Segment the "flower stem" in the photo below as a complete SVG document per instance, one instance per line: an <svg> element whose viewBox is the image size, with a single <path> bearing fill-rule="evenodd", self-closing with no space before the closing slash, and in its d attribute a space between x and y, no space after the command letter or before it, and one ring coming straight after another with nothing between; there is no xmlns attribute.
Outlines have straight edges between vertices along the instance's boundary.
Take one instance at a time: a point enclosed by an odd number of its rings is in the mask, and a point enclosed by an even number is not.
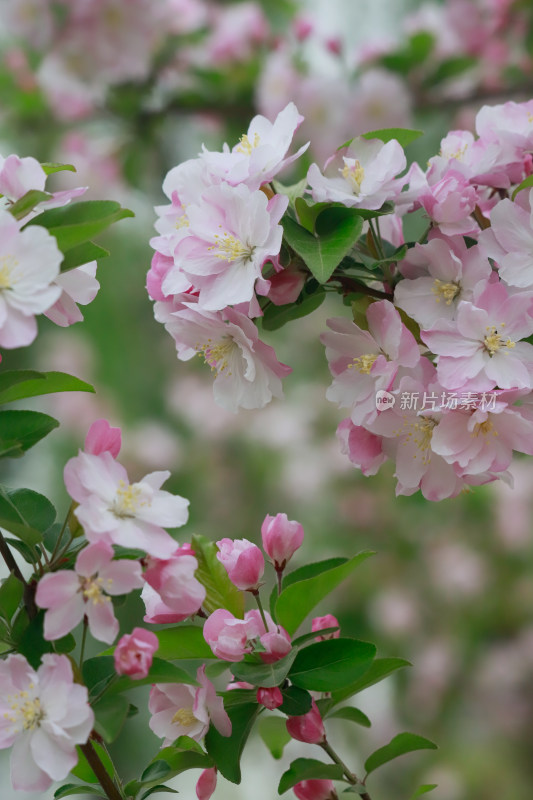
<svg viewBox="0 0 533 800"><path fill-rule="evenodd" d="M282 590L282 581L283 571L281 570L276 570L277 578L278 596L281 594Z"/></svg>
<svg viewBox="0 0 533 800"><path fill-rule="evenodd" d="M256 589L253 593L265 628L265 632L268 633L269 630L264 610L259 596L259 593Z"/></svg>
<svg viewBox="0 0 533 800"><path fill-rule="evenodd" d="M124 796L118 789L106 769L91 742L87 741L85 745L80 745L80 748L91 768L96 776L104 792L110 800L124 800Z"/></svg>
<svg viewBox="0 0 533 800"><path fill-rule="evenodd" d="M2 534L0 532L0 554L3 558L10 572L21 582L24 588L23 599L24 603L29 619L33 619L37 615L38 611L35 601L35 582L28 584L21 571L9 547Z"/></svg>
<svg viewBox="0 0 533 800"><path fill-rule="evenodd" d="M81 672L83 663L85 647L87 635L88 624L88 620L86 614L83 619L83 629L80 649L79 666Z"/></svg>
<svg viewBox="0 0 533 800"><path fill-rule="evenodd" d="M70 505L64 520L62 527L60 531L53 550L50 560L52 563L58 551L64 533L67 526L68 520L75 504L73 500Z"/></svg>
<svg viewBox="0 0 533 800"><path fill-rule="evenodd" d="M329 744L326 740L320 744L320 745L335 763L341 766L348 781L348 782L354 786L364 786L364 782L359 779L355 774L351 772L347 766ZM371 800L370 795L365 791L359 796L364 800Z"/></svg>

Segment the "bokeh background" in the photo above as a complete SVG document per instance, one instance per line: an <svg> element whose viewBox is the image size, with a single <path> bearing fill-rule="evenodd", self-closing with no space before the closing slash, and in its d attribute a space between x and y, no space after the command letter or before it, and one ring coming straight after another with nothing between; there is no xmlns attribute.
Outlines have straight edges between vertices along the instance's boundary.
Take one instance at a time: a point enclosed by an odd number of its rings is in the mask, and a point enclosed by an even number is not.
<svg viewBox="0 0 533 800"><path fill-rule="evenodd" d="M439 752L405 757L380 771L369 784L373 800L406 800L420 783L439 783L431 798L445 800L531 800L533 781L533 606L532 461L518 458L513 466L514 490L500 483L435 505L418 496L395 499L391 470L365 480L340 453L334 433L341 413L325 399L329 371L318 337L329 315L341 313L334 302L268 336L280 359L294 368L285 385L286 398L261 410L232 415L213 404L211 375L205 364L177 362L172 340L155 321L144 286L150 259L155 204L165 203L160 183L171 166L196 155L203 141L211 150L237 141L255 112L273 117L292 99L306 119L298 138L312 141L310 152L287 181L303 176L310 160L323 161L339 144L359 133L383 127L421 127L428 135L409 147L408 156L424 164L449 128L470 127L481 104L533 97L531 3L511 0L329 0L217 2L199 0L0 0L0 152L74 164L78 172L57 175L55 187L89 185L88 197L120 200L137 214L99 240L113 255L99 264L100 294L84 312L85 321L64 331L41 318L39 339L23 352L3 352L3 366L67 371L95 384L97 394L41 398L33 406L57 416L62 426L21 462L12 461L1 481L47 493L62 514L69 504L62 482L62 464L77 451L92 420L102 416L123 427L124 461L134 476L156 469L171 469L169 488L191 500L190 523L178 534L184 542L194 531L215 539L228 536L258 541L264 514L282 511L305 525L305 560L352 554L367 547L377 552L319 613L336 613L346 634L376 642L380 655L406 657L414 666L361 695L357 702L374 722L369 732L339 720L331 722L331 739L355 770L368 754L403 729L417 732L439 743ZM277 776L301 750L292 742L282 762L275 762L259 739L252 740L245 755L242 787L220 781L216 798L274 800ZM138 715L113 751L127 778L135 777L138 762L150 758L160 745ZM184 775L174 783L184 797L193 797L195 776ZM2 758L2 798L10 798L7 759ZM139 609L134 604L120 609L126 629Z"/></svg>

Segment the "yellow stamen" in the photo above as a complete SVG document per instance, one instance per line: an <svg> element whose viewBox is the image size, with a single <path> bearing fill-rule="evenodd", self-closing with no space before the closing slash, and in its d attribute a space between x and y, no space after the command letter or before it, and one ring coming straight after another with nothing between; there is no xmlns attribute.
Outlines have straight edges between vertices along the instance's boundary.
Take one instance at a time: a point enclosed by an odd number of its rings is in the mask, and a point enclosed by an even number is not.
<svg viewBox="0 0 533 800"><path fill-rule="evenodd" d="M180 708L174 715L172 718L172 723L178 723L183 726L186 727L192 726L194 724L198 721L193 713L192 708Z"/></svg>
<svg viewBox="0 0 533 800"><path fill-rule="evenodd" d="M371 369L377 358L379 354L365 354L361 356L354 358L352 362L348 365L348 369L356 367L360 373L365 374L370 374Z"/></svg>
<svg viewBox="0 0 533 800"><path fill-rule="evenodd" d="M111 510L118 517L134 517L140 507L146 505L146 501L141 501L142 492L140 487L134 485L126 484L124 480L119 480L119 487L116 491L116 494L113 506Z"/></svg>
<svg viewBox="0 0 533 800"><path fill-rule="evenodd" d="M110 602L110 598L104 594L102 586L104 579L100 577L98 578L88 578L83 581L82 586L83 597L89 602L92 602L95 606L106 602Z"/></svg>
<svg viewBox="0 0 533 800"><path fill-rule="evenodd" d="M187 216L184 212L184 214L177 218L175 224L175 228L179 230L180 229L184 227L189 227L190 224Z"/></svg>
<svg viewBox="0 0 533 800"><path fill-rule="evenodd" d="M441 299L444 299L446 305L450 305L460 292L460 285L453 282L443 282L438 279L435 279L432 289L432 293L435 294L435 299L436 303L440 303Z"/></svg>
<svg viewBox="0 0 533 800"><path fill-rule="evenodd" d="M44 716L44 712L40 705L40 698L28 699L28 691L22 691L13 696L8 696L8 701L13 714L10 715L8 711L3 714L4 718L15 724L22 723L22 730L33 730L37 727Z"/></svg>
<svg viewBox="0 0 533 800"><path fill-rule="evenodd" d="M491 357L502 348L512 349L517 344L509 338L505 341L502 335L498 333L496 326L487 326L488 333L485 337L483 342L486 349ZM504 323L499 327L504 327L505 323Z"/></svg>
<svg viewBox="0 0 533 800"><path fill-rule="evenodd" d="M212 250L218 249L219 252L215 253L216 258L230 262L240 259L245 259L245 261L250 261L252 257L255 248L245 244L231 234L225 232L223 235L215 234L216 244L207 249Z"/></svg>
<svg viewBox="0 0 533 800"><path fill-rule="evenodd" d="M485 436L490 433L495 436L499 436L498 431L494 430L494 425L489 419L481 423L476 423L473 431L471 435L472 436L477 438L481 433Z"/></svg>
<svg viewBox="0 0 533 800"><path fill-rule="evenodd" d="M0 256L0 290L4 290L11 289L13 284L13 271L19 263L15 257L11 255Z"/></svg>
<svg viewBox="0 0 533 800"><path fill-rule="evenodd" d="M436 420L429 417L421 417L415 422L406 422L404 429L395 432L397 436L405 435L405 427L408 429L407 436L404 445L411 443L415 444L417 448L422 454L422 463L429 464L431 457L431 441L434 427L438 424ZM417 452L412 457L417 459Z"/></svg>
<svg viewBox="0 0 533 800"><path fill-rule="evenodd" d="M240 143L236 146L235 151L247 155L251 155L253 149L258 146L260 142L260 136L256 132L253 139L252 143L246 133L240 137Z"/></svg>
<svg viewBox="0 0 533 800"><path fill-rule="evenodd" d="M361 190L361 185L365 175L365 171L358 159L351 165L345 162L345 165L341 172L343 178L349 182L352 186L353 194L359 194Z"/></svg>
<svg viewBox="0 0 533 800"><path fill-rule="evenodd" d="M210 366L212 372L221 373L228 369L230 356L236 346L233 338L229 336L223 336L215 345L210 338L205 344L197 344L195 348L200 356L204 358L206 364ZM228 376L232 374L231 372L226 372Z"/></svg>

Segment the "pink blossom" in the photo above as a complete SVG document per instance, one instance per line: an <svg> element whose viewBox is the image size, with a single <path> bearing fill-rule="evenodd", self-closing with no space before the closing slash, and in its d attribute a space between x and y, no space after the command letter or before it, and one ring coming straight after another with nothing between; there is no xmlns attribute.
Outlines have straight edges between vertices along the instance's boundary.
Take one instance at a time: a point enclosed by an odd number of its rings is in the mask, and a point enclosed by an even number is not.
<svg viewBox="0 0 533 800"><path fill-rule="evenodd" d="M121 637L114 651L115 670L120 675L127 675L134 680L146 678L152 664L153 656L159 646L159 642L155 634L139 627L135 627L132 632Z"/></svg>
<svg viewBox="0 0 533 800"><path fill-rule="evenodd" d="M196 793L198 800L209 800L214 792L216 787L217 779L217 767L213 767L203 770L196 784Z"/></svg>
<svg viewBox="0 0 533 800"><path fill-rule="evenodd" d="M70 459L64 470L65 484L70 495L78 504L75 513L90 542L104 542L140 549L158 558L166 558L176 550L176 542L161 526L177 527L186 523L188 515L188 500L159 489L161 485L171 475L168 471L153 472L134 484L130 484L127 473L123 466L114 460L109 450L96 455L80 451L77 457Z"/></svg>
<svg viewBox="0 0 533 800"><path fill-rule="evenodd" d="M58 276L63 255L59 250L55 238L45 229L33 224L21 230L21 226L8 211L0 210L0 347L13 348L30 345L37 335L36 314L45 313L58 299L62 291L55 283Z"/></svg>
<svg viewBox="0 0 533 800"><path fill-rule="evenodd" d="M310 779L297 783L293 788L294 793L299 800L337 800L337 794L334 787L333 781L320 779Z"/></svg>
<svg viewBox="0 0 533 800"><path fill-rule="evenodd" d="M19 199L31 190L45 191L46 173L38 161L32 157L21 158L13 153L6 158L0 157L0 193L13 202ZM86 187L80 187L75 189L65 190L50 194L48 199L41 201L29 215L34 216L36 211L65 205L73 199L82 195L86 192Z"/></svg>
<svg viewBox="0 0 533 800"><path fill-rule="evenodd" d="M506 149L502 144L484 139L475 139L470 131L457 130L449 133L441 142L440 154L429 159L428 181L432 184L444 177L449 170L461 174L474 185L487 185L500 188L509 188L511 183L508 167L510 162L516 162L516 149L508 146Z"/></svg>
<svg viewBox="0 0 533 800"><path fill-rule="evenodd" d="M279 513L275 516L266 515L261 528L263 547L278 571L282 571L296 550L301 546L304 536L303 526L295 520L289 521L287 515L283 513Z"/></svg>
<svg viewBox="0 0 533 800"><path fill-rule="evenodd" d="M346 155L339 153L327 162L326 167L332 173L331 177L323 176L316 164L311 165L308 172L308 180L315 202L339 202L349 207L360 207L370 209L380 208L384 202L393 198L401 191L402 184L395 177L406 168L406 159L403 149L395 139L385 144L377 139L368 140L363 138L356 138L345 151Z"/></svg>
<svg viewBox="0 0 533 800"><path fill-rule="evenodd" d="M248 625L248 635L250 640L259 639L263 650L260 651L260 658L265 663L273 663L282 658L290 652L292 646L290 636L286 630L281 626L276 624L268 612L265 612L265 617L267 624L266 630L260 611L253 609L245 613L245 620Z"/></svg>
<svg viewBox="0 0 533 800"><path fill-rule="evenodd" d="M291 156L286 156L294 135L303 120L295 105L291 102L279 113L273 123L261 115L255 116L250 123L247 133L242 136L238 144L230 150L226 143L222 152L212 152L204 149L200 156L207 166L211 175L233 186L245 184L251 190L257 189L263 184L270 182L282 169L295 161L307 148L308 143Z"/></svg>
<svg viewBox="0 0 533 800"><path fill-rule="evenodd" d="M59 298L52 307L44 313L51 321L60 326L65 327L83 320L83 315L76 304L87 305L94 299L100 287L99 283L95 278L97 266L96 260L61 274L56 278L55 283L62 291Z"/></svg>
<svg viewBox="0 0 533 800"><path fill-rule="evenodd" d="M270 710L274 710L283 704L283 697L279 687L267 688L259 687L256 694L258 703Z"/></svg>
<svg viewBox="0 0 533 800"><path fill-rule="evenodd" d="M110 452L114 459L118 456L121 446L121 429L118 427L111 427L106 419L98 419L90 427L85 440L85 451L96 456L104 452Z"/></svg>
<svg viewBox="0 0 533 800"><path fill-rule="evenodd" d="M280 306L295 302L300 294L306 279L305 274L297 270L285 269L276 273L269 278L270 287L268 291L268 299L273 303Z"/></svg>
<svg viewBox="0 0 533 800"><path fill-rule="evenodd" d="M216 542L218 547L217 558L224 566L232 583L240 590L257 592L264 571L264 557L260 550L257 546L245 539L235 540L225 538Z"/></svg>
<svg viewBox="0 0 533 800"><path fill-rule="evenodd" d="M418 207L423 207L432 221L438 225L442 233L449 236L455 234L468 235L478 230L478 224L470 217L479 201L479 196L476 189L467 181L461 173L450 168L442 178L421 191L417 191L417 201Z"/></svg>
<svg viewBox="0 0 533 800"><path fill-rule="evenodd" d="M482 107L476 118L476 132L484 141L494 141L515 147L520 151L532 150L533 144L533 130L530 117L533 112L533 100L522 103L517 103L513 101L509 101L503 104Z"/></svg>
<svg viewBox="0 0 533 800"><path fill-rule="evenodd" d="M320 744L326 741L326 735L325 730L320 712L314 700L312 700L311 710L303 715L288 718L286 722L287 731L293 739L307 743L314 744Z"/></svg>
<svg viewBox="0 0 533 800"><path fill-rule="evenodd" d="M45 792L54 781L63 780L79 761L75 746L86 742L93 727L94 715L88 703L88 692L86 687L74 682L71 664L65 655L45 654L38 670L34 671L23 656L17 654L0 661L0 750L14 745L11 760L11 777L14 789L20 791Z"/></svg>
<svg viewBox="0 0 533 800"><path fill-rule="evenodd" d="M263 408L273 397L282 397L281 379L293 370L277 360L273 349L258 338L257 328L246 315L233 309L228 309L217 314L201 310L192 304L186 304L186 308L172 313L165 327L175 340L179 359L186 361L200 353L215 374L214 393L217 404L228 410L236 412L238 408Z"/></svg>
<svg viewBox="0 0 533 800"><path fill-rule="evenodd" d="M196 613L200 608L206 597L205 587L195 578L195 572L198 568L198 561L189 549L178 548L169 559L149 558L147 568L144 574L144 578L147 584L143 590L142 596L145 601L147 614L145 621L154 623L161 622L179 622ZM165 619L171 615L172 619Z"/></svg>
<svg viewBox="0 0 533 800"><path fill-rule="evenodd" d="M118 634L119 624L115 617L110 595L122 595L142 586L142 576L139 562L127 559L113 561L113 549L105 541L86 546L78 555L74 570L62 570L44 575L37 585L36 602L39 607L46 609L44 620L44 638L48 640L59 639L75 628L86 615L91 634L98 640L111 644Z"/></svg>
<svg viewBox="0 0 533 800"><path fill-rule="evenodd" d="M198 741L204 737L211 721L222 736L231 736L231 722L224 708L222 698L218 697L214 687L205 674L205 664L197 670L197 680L200 686L196 687L186 684L155 684L150 692L149 709L152 715L148 725L156 735L164 738L163 746L167 746L182 734Z"/></svg>
<svg viewBox="0 0 533 800"><path fill-rule="evenodd" d="M454 389L465 387L473 391L485 391L497 386L504 389L533 387L533 345L519 341L533 333L533 318L529 315L532 306L533 296L529 293L509 295L503 284L491 280L486 284L480 284L474 293L473 302L460 302L455 322L440 320L429 330L421 334L424 341L438 357L437 370L440 382L445 388Z"/></svg>
<svg viewBox="0 0 533 800"><path fill-rule="evenodd" d="M341 444L341 452L349 457L350 461L362 471L363 475L368 476L376 474L380 467L388 459L382 448L382 438L372 433L363 427L354 425L349 417L340 423L337 430L337 437Z"/></svg>
<svg viewBox="0 0 533 800"><path fill-rule="evenodd" d="M208 59L208 63L214 63L221 65L234 61L243 62L252 58L257 47L266 41L269 33L269 25L261 6L254 2L243 2L237 4L219 7L214 7L215 13L212 32L202 47Z"/></svg>
<svg viewBox="0 0 533 800"><path fill-rule="evenodd" d="M211 648L215 656L223 660L234 662L241 661L246 653L252 652L253 646L250 642L253 632L250 625L246 620L238 619L230 612L224 609L216 609L208 618L204 624L203 631L203 636Z"/></svg>
<svg viewBox="0 0 533 800"><path fill-rule="evenodd" d="M339 623L336 617L330 614L324 616L313 618L311 628L312 632L318 632L325 629L335 627L339 628ZM336 638L340 638L340 630L337 630L332 633L316 637L316 641L324 641L328 639Z"/></svg>
<svg viewBox="0 0 533 800"><path fill-rule="evenodd" d="M490 217L491 227L481 233L479 238L480 246L488 256L495 259L498 265L500 278L508 285L524 289L533 289L533 264L533 189L529 193L529 206L532 210L528 212L518 204L507 199L502 200L492 209Z"/></svg>
<svg viewBox="0 0 533 800"><path fill-rule="evenodd" d="M351 419L355 425L361 424L376 415L376 392L380 390L389 391L400 367L415 367L420 359L419 348L413 336L403 324L398 312L389 301L384 300L372 304L367 310L368 330L363 330L350 320L341 318L329 319L327 323L332 332L321 335L321 342L326 345L326 354L334 380L327 392L327 398L341 407L351 408Z"/></svg>

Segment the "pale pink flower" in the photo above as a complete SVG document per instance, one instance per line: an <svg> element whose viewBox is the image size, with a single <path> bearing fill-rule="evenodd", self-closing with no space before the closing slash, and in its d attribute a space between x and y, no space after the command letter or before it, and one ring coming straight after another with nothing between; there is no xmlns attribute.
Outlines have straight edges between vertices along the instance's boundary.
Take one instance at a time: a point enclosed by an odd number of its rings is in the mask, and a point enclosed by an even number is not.
<svg viewBox="0 0 533 800"><path fill-rule="evenodd" d="M108 451L95 455L80 451L77 457L70 459L64 470L65 483L70 496L79 503L74 512L83 528L89 542L105 542L140 549L158 558L167 558L176 550L176 542L162 527L179 527L188 520L188 500L159 489L171 474L167 471L152 472L137 483L130 484L126 470L113 457Z"/></svg>
<svg viewBox="0 0 533 800"><path fill-rule="evenodd" d="M195 572L198 568L198 561L189 549L179 548L167 559L149 558L147 568L144 574L144 578L147 584L143 590L142 596L145 602L147 614L144 621L155 623L168 621L175 622L181 621L196 613L200 608L206 597L206 588L195 578ZM166 619L169 615L173 619Z"/></svg>
<svg viewBox="0 0 533 800"><path fill-rule="evenodd" d="M187 684L155 684L150 692L149 709L152 715L148 725L156 735L164 738L163 746L167 746L180 736L185 735L198 741L205 736L211 721L222 736L231 736L231 722L224 708L222 698L218 697L214 687L205 674L205 664L197 670L197 681L201 684L198 688Z"/></svg>
<svg viewBox="0 0 533 800"><path fill-rule="evenodd" d="M279 513L275 516L266 515L261 528L263 547L277 570L282 571L292 556L302 544L304 536L303 526L295 520L288 520L287 514Z"/></svg>
<svg viewBox="0 0 533 800"><path fill-rule="evenodd" d="M30 190L45 191L46 173L38 161L32 157L21 158L13 153L6 158L0 157L0 192L9 200L14 202L21 198ZM49 199L43 200L28 214L32 217L39 211L49 208L53 208L67 204L70 200L83 195L86 191L86 187L80 187L75 189L65 190L50 194Z"/></svg>
<svg viewBox="0 0 533 800"><path fill-rule="evenodd" d="M121 637L114 651L114 663L117 674L126 675L135 680L146 678L152 664L154 654L160 646L156 634L136 626L132 632Z"/></svg>
<svg viewBox="0 0 533 800"><path fill-rule="evenodd" d="M213 767L203 770L196 784L196 795L199 800L209 800L214 792L216 787L217 779L217 767Z"/></svg>
<svg viewBox="0 0 533 800"><path fill-rule="evenodd" d="M270 259L276 261L280 250L283 232L279 222L288 205L288 196L276 195L269 201L263 191L250 189L244 184L234 186L225 183L207 188L199 199L187 207L187 235L179 240L174 250L175 263L199 293L198 302L202 308L213 311L252 300L254 290L261 294L267 294L269 285L262 277L261 271L265 262ZM168 293L171 289L167 285L171 272L162 284L163 291Z"/></svg>
<svg viewBox="0 0 533 800"><path fill-rule="evenodd" d="M224 609L216 609L208 618L204 624L203 631L203 636L211 648L215 656L223 660L234 662L241 661L246 653L252 652L253 648L251 640L255 634L253 629L246 620L238 619L230 612Z"/></svg>
<svg viewBox="0 0 533 800"><path fill-rule="evenodd" d="M286 724L287 730L292 738L305 743L316 744L320 744L326 741L326 735L324 726L320 712L314 700L312 700L312 706L310 711L303 715L291 717L288 717Z"/></svg>
<svg viewBox="0 0 533 800"><path fill-rule="evenodd" d="M204 149L200 156L208 168L211 175L233 186L244 184L251 190L257 189L263 184L270 182L282 169L295 161L307 148L308 143L291 156L286 156L294 135L303 120L295 105L291 102L279 113L272 124L265 116L258 115L253 118L246 133L230 151L229 146L225 144L222 152L214 152Z"/></svg>
<svg viewBox="0 0 533 800"><path fill-rule="evenodd" d="M387 455L383 452L382 443L382 438L369 431L363 427L354 425L351 419L347 418L340 423L337 429L337 437L341 444L341 452L349 457L350 461L361 470L364 476L375 475L381 466L387 459Z"/></svg>
<svg viewBox="0 0 533 800"><path fill-rule="evenodd" d="M239 589L243 591L257 591L264 572L264 558L259 548L254 544L245 539L235 540L225 538L216 542L218 549L217 558L224 566L232 583Z"/></svg>
<svg viewBox="0 0 533 800"><path fill-rule="evenodd" d="M18 791L45 792L54 781L63 780L79 761L75 746L87 742L94 723L94 714L88 703L88 692L86 687L74 682L72 668L69 660L65 655L45 654L37 671L33 670L23 655L10 655L0 663L0 750L14 745L11 757L11 777L14 789Z"/></svg>
<svg viewBox="0 0 533 800"><path fill-rule="evenodd" d="M202 310L189 303L186 308L171 314L165 327L175 340L179 360L187 361L200 353L216 375L214 383L214 394L217 404L228 410L236 412L238 408L262 408L274 397L282 398L281 379L293 370L277 360L274 350L259 339L256 326L246 315L233 309L215 313Z"/></svg>
<svg viewBox="0 0 533 800"><path fill-rule="evenodd" d="M221 66L231 61L245 62L253 57L258 46L263 44L267 40L270 30L269 24L261 6L255 2L243 2L220 7L213 6L214 16L212 23L212 30L206 41L202 42L202 50L210 63L214 63Z"/></svg>
<svg viewBox="0 0 533 800"><path fill-rule="evenodd" d="M121 445L121 429L118 427L111 427L106 419L100 419L92 423L87 434L84 445L86 452L94 455L98 455L104 452L110 452L114 459L117 457L120 451Z"/></svg>
<svg viewBox="0 0 533 800"><path fill-rule="evenodd" d="M281 626L276 624L268 612L264 612L267 625L266 629L260 612L255 608L245 613L245 620L248 625L248 635L251 640L258 638L264 650L260 652L260 658L265 663L273 663L282 658L290 652L292 646L290 636L286 630Z"/></svg>
<svg viewBox="0 0 533 800"><path fill-rule="evenodd" d="M368 140L363 138L357 138L344 150L339 152L326 163L326 168L332 177L324 176L315 163L310 166L307 177L315 202L339 202L349 207L360 207L370 209L379 209L385 201L395 198L401 190L402 183L396 179L397 175L405 169L406 159L403 149L395 139L385 144L377 139Z"/></svg>
<svg viewBox="0 0 533 800"><path fill-rule="evenodd" d="M44 639L55 640L63 637L77 626L86 615L90 631L94 638L111 644L118 634L119 624L115 617L111 596L127 594L143 585L140 562L128 559L113 561L113 548L104 541L86 546L78 555L74 570L62 570L44 575L38 583L35 600L38 606L46 610L44 621Z"/></svg>
<svg viewBox="0 0 533 800"><path fill-rule="evenodd" d="M472 186L460 172L450 168L440 180L419 189L416 193L416 207L423 207L431 220L438 225L442 233L449 236L456 234L468 235L478 231L478 224L470 217L479 201L479 195L476 188Z"/></svg>
<svg viewBox="0 0 533 800"><path fill-rule="evenodd" d="M511 183L508 167L510 162L516 162L516 149L510 146L506 148L500 143L483 139L475 139L470 131L456 130L449 133L441 142L440 154L429 159L428 179L431 184L444 177L446 173L450 170L461 174L472 183L478 185L487 185L500 188L509 188Z"/></svg>
<svg viewBox="0 0 533 800"><path fill-rule="evenodd" d="M32 224L21 231L21 226L8 211L0 210L0 347L13 348L29 345L37 336L37 324L34 315L46 312L57 301L61 294L61 289L55 282L59 274L63 254L59 251L55 238L44 228Z"/></svg>
<svg viewBox="0 0 533 800"><path fill-rule="evenodd" d="M279 687L266 688L260 687L257 691L256 696L257 702L270 710L274 710L283 704L283 697Z"/></svg>
<svg viewBox="0 0 533 800"><path fill-rule="evenodd" d="M95 277L98 262L94 261L62 273L56 278L55 283L62 291L59 298L52 307L44 313L51 321L60 326L66 327L83 320L83 315L76 304L86 305L93 301L101 286Z"/></svg>
<svg viewBox="0 0 533 800"><path fill-rule="evenodd" d="M527 211L515 202L505 199L498 203L492 210L490 215L491 227L481 232L479 239L480 246L485 253L496 261L499 268L499 274L503 281L510 286L529 289L533 288L533 189L529 193L529 206L532 210Z"/></svg>
<svg viewBox="0 0 533 800"><path fill-rule="evenodd" d="M368 330L364 330L348 319L336 318L326 321L331 331L321 335L321 341L326 347L326 354L334 380L327 392L327 398L342 408L351 408L351 418L354 424L362 424L376 414L376 392L380 390L389 391L400 367L414 368L420 360L419 348L413 336L403 324L398 312L389 301L383 300L372 304L367 310Z"/></svg>
<svg viewBox="0 0 533 800"><path fill-rule="evenodd" d="M533 388L533 345L521 340L533 333L533 319L530 315L533 301L533 295L529 293L509 295L503 284L491 280L486 284L479 284L472 301L459 303L455 321L440 320L429 330L421 332L422 339L434 353L438 355L437 370L440 383L447 389L467 388L472 391L485 391L498 386L502 389Z"/></svg>
<svg viewBox="0 0 533 800"><path fill-rule="evenodd" d="M318 632L328 628L339 627L339 623L336 617L330 614L324 616L313 618L311 628L312 632ZM322 635L316 637L316 641L324 641L328 639L336 638L340 638L340 630L338 630L322 636Z"/></svg>
<svg viewBox="0 0 533 800"><path fill-rule="evenodd" d="M533 127L531 123L531 115L533 111L533 99L523 103L517 103L513 101L509 101L503 104L482 107L476 118L476 133L486 141L494 141L515 147L521 152L533 149Z"/></svg>
<svg viewBox="0 0 533 800"><path fill-rule="evenodd" d="M292 789L298 800L337 800L338 796L334 787L333 781L322 779L310 779L297 783Z"/></svg>

